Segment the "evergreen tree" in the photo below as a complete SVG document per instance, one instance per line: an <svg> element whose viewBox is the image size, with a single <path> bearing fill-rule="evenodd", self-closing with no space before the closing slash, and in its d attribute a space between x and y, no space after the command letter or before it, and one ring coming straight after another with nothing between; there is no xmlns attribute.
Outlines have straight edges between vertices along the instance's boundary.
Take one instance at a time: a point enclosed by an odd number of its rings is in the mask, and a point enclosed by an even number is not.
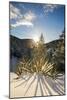
<svg viewBox="0 0 67 100"><path fill-rule="evenodd" d="M64 48L65 44L65 39L64 41L65 37L64 39L65 34L64 36L65 33L64 32L63 34L64 30L61 35L59 37L59 43L57 45L56 49L54 53L54 55L52 59L55 64L54 70L55 69L54 71L53 69L53 73L56 69L57 72L64 72L64 71L65 67L64 69L65 65L64 67L65 54L65 46Z"/></svg>
<svg viewBox="0 0 67 100"><path fill-rule="evenodd" d="M42 68L42 67L44 64L46 56L46 48L43 35L42 33L39 39L39 40L36 45L33 49L32 55L33 55L32 59L33 57L33 63L35 64L32 65L33 69L35 69L36 72L40 72Z"/></svg>
<svg viewBox="0 0 67 100"><path fill-rule="evenodd" d="M43 33L42 34L41 32L40 41L43 45L45 41L44 40Z"/></svg>

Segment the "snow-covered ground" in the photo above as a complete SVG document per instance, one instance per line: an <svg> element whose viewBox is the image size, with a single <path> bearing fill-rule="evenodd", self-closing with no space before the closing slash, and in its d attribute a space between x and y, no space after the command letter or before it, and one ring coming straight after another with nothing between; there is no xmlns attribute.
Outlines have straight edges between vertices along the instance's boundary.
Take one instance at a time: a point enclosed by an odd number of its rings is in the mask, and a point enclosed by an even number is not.
<svg viewBox="0 0 67 100"><path fill-rule="evenodd" d="M38 74L34 73L33 75L28 73L29 74L23 75L21 75L19 79L15 79L18 77L15 73L10 73L10 98L21 97L28 97L37 96L41 96L56 95L61 95L65 94L65 92L64 88L65 90L64 85L64 75L58 75L60 76L56 79L52 79L51 77L45 76L41 74Z"/></svg>

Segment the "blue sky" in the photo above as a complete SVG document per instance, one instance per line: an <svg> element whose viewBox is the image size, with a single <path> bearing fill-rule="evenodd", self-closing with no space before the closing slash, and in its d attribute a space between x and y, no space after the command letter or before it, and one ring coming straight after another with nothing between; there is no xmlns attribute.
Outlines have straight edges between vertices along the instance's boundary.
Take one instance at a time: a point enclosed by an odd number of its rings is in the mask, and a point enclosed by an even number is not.
<svg viewBox="0 0 67 100"><path fill-rule="evenodd" d="M64 5L57 5L53 4L55 5L49 4L36 4L28 3L14 2L10 2L10 25L11 29L10 30L10 34L17 37L22 39L24 38L28 38L35 39L37 37L39 38L42 32L44 37L45 42L48 42L59 38L59 36L64 29L65 25L64 27Z"/></svg>

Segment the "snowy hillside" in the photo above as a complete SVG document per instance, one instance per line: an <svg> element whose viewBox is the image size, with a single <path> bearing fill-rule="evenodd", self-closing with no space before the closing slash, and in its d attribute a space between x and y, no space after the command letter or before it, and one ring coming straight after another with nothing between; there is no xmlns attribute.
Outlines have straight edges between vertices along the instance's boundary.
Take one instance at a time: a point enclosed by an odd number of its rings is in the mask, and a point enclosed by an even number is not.
<svg viewBox="0 0 67 100"><path fill-rule="evenodd" d="M18 76L14 73L10 73L10 95L11 93L10 98L21 97L25 97L40 96L44 96L59 95L64 95L65 94L64 85L64 75L60 74L58 76L56 79L52 79L51 77L45 76L41 74L36 74L35 72L33 76L33 74L26 73L28 74L22 75L18 78L17 79Z"/></svg>

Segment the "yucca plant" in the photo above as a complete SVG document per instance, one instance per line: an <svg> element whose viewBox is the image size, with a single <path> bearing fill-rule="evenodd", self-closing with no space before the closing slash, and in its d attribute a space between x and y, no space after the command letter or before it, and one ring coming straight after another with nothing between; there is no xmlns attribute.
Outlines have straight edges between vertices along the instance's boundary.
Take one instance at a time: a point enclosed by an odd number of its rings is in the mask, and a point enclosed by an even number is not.
<svg viewBox="0 0 67 100"><path fill-rule="evenodd" d="M33 47L32 53L32 57L30 59L26 60L26 58L22 59L18 65L17 64L17 68L16 72L19 76L20 75L23 73L32 73L32 74L36 72L37 73L42 73L43 75L47 75L51 77L55 77L57 73L56 71L56 67L54 67L54 63L50 62L49 63L49 58L47 56L47 50L45 44L44 45L43 35L41 35L40 40L34 48Z"/></svg>

